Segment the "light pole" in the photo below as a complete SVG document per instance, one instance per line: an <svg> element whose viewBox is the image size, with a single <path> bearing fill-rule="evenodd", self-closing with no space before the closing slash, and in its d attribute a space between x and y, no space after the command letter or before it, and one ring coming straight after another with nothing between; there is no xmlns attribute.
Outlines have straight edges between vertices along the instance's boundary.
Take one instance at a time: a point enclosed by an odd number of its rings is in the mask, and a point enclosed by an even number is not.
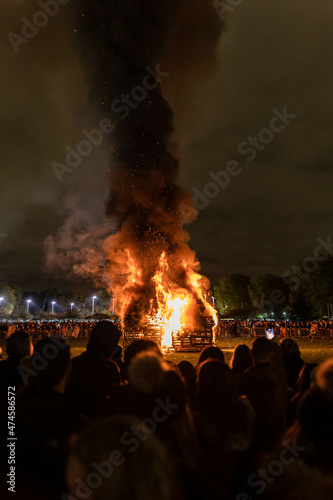
<svg viewBox="0 0 333 500"><path fill-rule="evenodd" d="M4 298L2 297L0 297L0 307L2 302L3 300L4 302Z"/></svg>
<svg viewBox="0 0 333 500"><path fill-rule="evenodd" d="M327 312L328 318L330 321L330 318L332 314L332 304L327 303L326 306L327 304Z"/></svg>
<svg viewBox="0 0 333 500"><path fill-rule="evenodd" d="M94 314L94 305L95 299L98 297L94 296L92 298L92 317Z"/></svg>
<svg viewBox="0 0 333 500"><path fill-rule="evenodd" d="M70 304L71 310L72 312L73 306L76 304L73 303Z"/></svg>
<svg viewBox="0 0 333 500"><path fill-rule="evenodd" d="M31 301L29 298L27 301L27 315L29 312L29 308Z"/></svg>
<svg viewBox="0 0 333 500"><path fill-rule="evenodd" d="M54 313L54 305L57 303L54 301L52 301L52 316Z"/></svg>

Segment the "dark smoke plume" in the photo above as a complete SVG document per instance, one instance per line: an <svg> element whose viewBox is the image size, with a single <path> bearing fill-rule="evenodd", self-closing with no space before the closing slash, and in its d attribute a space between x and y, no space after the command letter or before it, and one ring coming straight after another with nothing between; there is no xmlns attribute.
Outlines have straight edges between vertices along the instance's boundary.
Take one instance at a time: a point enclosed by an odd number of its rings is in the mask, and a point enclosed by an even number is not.
<svg viewBox="0 0 333 500"><path fill-rule="evenodd" d="M140 264L140 276L131 289L134 299L131 307L135 307L136 299L143 303L142 297L146 297L146 313L154 294L152 278L156 272L162 251L168 256L171 279L178 287L191 289L185 266L198 270L199 266L193 253L187 245L188 236L182 225L196 218L190 195L176 185L179 167L176 145L171 141L174 130L172 109L162 94L162 87L177 105L179 112L191 92L191 86L197 84L197 79L212 72L215 64L215 48L221 33L222 26L210 0L77 0L75 7L75 28L78 44L88 64L87 76L91 89L90 100L100 108L102 116L110 117L112 130L110 147L111 153L109 172L110 192L105 210L114 233L106 239L103 246L106 256L106 266L101 272L116 295L127 285L129 250L132 258ZM76 262L76 271L87 275L87 262ZM99 278L95 265L91 267L95 278ZM61 246L59 239L54 241L54 248ZM160 71L163 81L161 86Z"/></svg>

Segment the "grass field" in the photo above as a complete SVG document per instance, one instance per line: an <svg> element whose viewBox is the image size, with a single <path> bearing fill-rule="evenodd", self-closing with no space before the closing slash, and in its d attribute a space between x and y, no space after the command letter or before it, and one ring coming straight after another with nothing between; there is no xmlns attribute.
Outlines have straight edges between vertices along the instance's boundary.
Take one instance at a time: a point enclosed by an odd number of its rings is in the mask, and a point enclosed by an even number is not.
<svg viewBox="0 0 333 500"><path fill-rule="evenodd" d="M300 348L302 356L305 362L314 362L319 363L324 360L333 355L333 339L314 339L313 341L310 339L298 339L297 342ZM244 337L240 338L218 339L217 344L223 351L225 355L226 362L229 363L235 346L239 343L245 343L250 347L254 338L247 338ZM191 363L196 364L199 354L196 352L183 352L179 353L170 353L166 354L166 358L178 364L181 360L188 359ZM79 355L86 349L87 339L70 340L69 342L71 349L71 356L74 357ZM5 342L0 342L3 352L5 352Z"/></svg>
<svg viewBox="0 0 333 500"><path fill-rule="evenodd" d="M314 339L312 342L311 339L298 339L297 342L300 348L303 359L307 362L314 362L319 363L324 360L333 355L333 339ZM218 339L217 344L223 351L225 355L226 362L229 363L235 346L239 343L245 343L250 347L254 338L247 338L243 337L241 338ZM180 353L170 353L166 354L166 358L177 363L184 359L186 359L195 364L200 353L194 352L182 352ZM71 349L71 356L74 357L82 353L86 349L87 339L70 340L69 342ZM5 352L5 343L1 341L0 345Z"/></svg>

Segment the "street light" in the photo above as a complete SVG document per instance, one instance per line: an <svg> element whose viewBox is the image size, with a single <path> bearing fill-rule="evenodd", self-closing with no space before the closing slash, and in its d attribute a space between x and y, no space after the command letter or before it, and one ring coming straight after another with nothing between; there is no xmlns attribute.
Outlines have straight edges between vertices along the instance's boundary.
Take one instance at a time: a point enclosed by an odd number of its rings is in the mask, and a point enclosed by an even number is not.
<svg viewBox="0 0 333 500"><path fill-rule="evenodd" d="M54 306L56 303L54 300L52 303L52 316L54 313Z"/></svg>
<svg viewBox="0 0 333 500"><path fill-rule="evenodd" d="M94 296L92 298L92 317L94 314L94 305L95 299L98 297Z"/></svg>
<svg viewBox="0 0 333 500"><path fill-rule="evenodd" d="M3 297L0 297L0 305L1 307L1 302L5 300L4 299Z"/></svg>
<svg viewBox="0 0 333 500"><path fill-rule="evenodd" d="M31 301L29 298L27 301L27 315L29 312L29 308Z"/></svg>
<svg viewBox="0 0 333 500"><path fill-rule="evenodd" d="M73 303L70 304L71 310L72 312L73 306L76 304Z"/></svg>

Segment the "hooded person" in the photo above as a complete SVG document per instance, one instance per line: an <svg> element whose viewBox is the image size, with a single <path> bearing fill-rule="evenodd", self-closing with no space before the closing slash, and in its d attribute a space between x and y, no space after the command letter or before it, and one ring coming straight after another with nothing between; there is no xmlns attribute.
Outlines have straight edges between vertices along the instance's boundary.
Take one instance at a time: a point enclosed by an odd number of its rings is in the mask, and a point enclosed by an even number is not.
<svg viewBox="0 0 333 500"><path fill-rule="evenodd" d="M120 378L118 366L111 359L117 349L120 333L116 325L109 321L101 321L95 325L92 331L88 342L86 351L72 360L72 371L67 391L67 395L72 401L79 412L90 417L96 413L103 400L111 394L111 385L120 383Z"/></svg>

